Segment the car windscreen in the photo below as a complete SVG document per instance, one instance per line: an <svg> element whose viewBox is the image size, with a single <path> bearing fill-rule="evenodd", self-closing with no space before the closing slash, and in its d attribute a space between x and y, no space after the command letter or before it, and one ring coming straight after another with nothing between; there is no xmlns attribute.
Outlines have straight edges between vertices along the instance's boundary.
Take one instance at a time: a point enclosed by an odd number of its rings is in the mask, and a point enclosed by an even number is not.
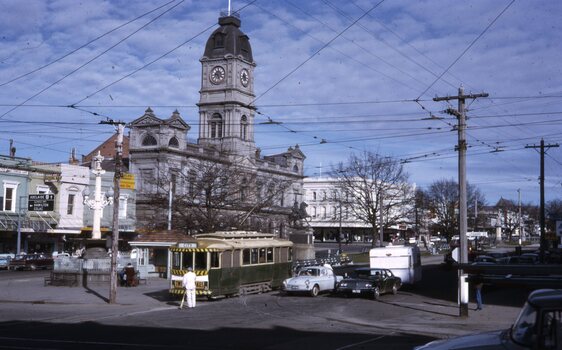
<svg viewBox="0 0 562 350"><path fill-rule="evenodd" d="M317 269L304 269L300 271L298 275L301 276L318 276L319 274L319 270Z"/></svg>
<svg viewBox="0 0 562 350"><path fill-rule="evenodd" d="M537 312L535 308L530 303L526 303L522 309L516 321L511 329L511 336L514 342L531 347L533 345L534 337L532 336L536 335L536 322Z"/></svg>

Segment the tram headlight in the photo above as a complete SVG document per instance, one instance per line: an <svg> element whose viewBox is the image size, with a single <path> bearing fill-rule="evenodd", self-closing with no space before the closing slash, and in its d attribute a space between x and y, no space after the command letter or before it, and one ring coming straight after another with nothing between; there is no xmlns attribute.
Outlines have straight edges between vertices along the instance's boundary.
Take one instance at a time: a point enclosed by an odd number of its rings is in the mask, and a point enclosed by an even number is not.
<svg viewBox="0 0 562 350"><path fill-rule="evenodd" d="M310 282L309 280L305 280L305 284L307 288L309 288Z"/></svg>

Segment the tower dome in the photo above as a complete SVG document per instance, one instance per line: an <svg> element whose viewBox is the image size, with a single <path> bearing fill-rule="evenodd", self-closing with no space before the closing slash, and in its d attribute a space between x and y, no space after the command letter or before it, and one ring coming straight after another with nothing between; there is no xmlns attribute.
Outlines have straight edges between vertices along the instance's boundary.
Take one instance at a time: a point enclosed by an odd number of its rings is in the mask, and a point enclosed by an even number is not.
<svg viewBox="0 0 562 350"><path fill-rule="evenodd" d="M205 51L202 60L206 59L223 58L228 55L232 55L235 57L240 57L249 62L253 63L252 51L248 36L243 33L239 28L241 23L240 19L232 15L220 17L218 23L221 26L211 34L206 44Z"/></svg>

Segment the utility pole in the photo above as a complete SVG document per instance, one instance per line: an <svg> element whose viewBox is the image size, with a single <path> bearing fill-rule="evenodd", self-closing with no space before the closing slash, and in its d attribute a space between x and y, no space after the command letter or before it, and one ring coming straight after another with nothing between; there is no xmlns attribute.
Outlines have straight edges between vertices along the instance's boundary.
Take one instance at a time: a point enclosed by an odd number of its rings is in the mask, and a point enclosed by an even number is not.
<svg viewBox="0 0 562 350"><path fill-rule="evenodd" d="M118 257L119 223L120 191L120 185L122 158L123 135L125 122L116 122L111 120L106 122L100 122L100 124L109 124L117 127L116 151L115 160L114 185L113 227L112 234L110 280L109 304L115 304L117 296L118 275L117 271Z"/></svg>
<svg viewBox="0 0 562 350"><path fill-rule="evenodd" d="M488 97L487 93L465 95L462 85L458 91L458 96L437 97L432 100L437 101L443 101L458 100L458 111L451 108L447 108L447 113L454 115L458 118L458 142L457 149L459 153L458 162L459 198L459 259L461 264L468 264L467 229L467 198L466 175L466 152L467 148L465 131L466 127L465 104L465 99L474 99L482 97ZM468 316L468 299L469 301L467 276L460 268L458 272L459 282L458 300L459 306L459 316L464 317Z"/></svg>
<svg viewBox="0 0 562 350"><path fill-rule="evenodd" d="M523 241L524 241L523 236L523 234L521 222L522 217L521 204L521 190L519 189L517 190L518 194L518 205L519 209L518 218L519 236L519 246L521 246Z"/></svg>
<svg viewBox="0 0 562 350"><path fill-rule="evenodd" d="M541 139L540 146L534 145L527 145L526 148L540 148L540 207L540 255L539 255L541 263L544 263L545 250L547 249L547 245L545 229L545 205L544 182L545 177L544 172L544 162L545 148L552 148L559 147L559 144L554 144L544 145L544 139Z"/></svg>
<svg viewBox="0 0 562 350"><path fill-rule="evenodd" d="M379 223L380 221L379 228L379 247L383 247L384 232L383 223L383 202L382 193L380 197L379 212Z"/></svg>

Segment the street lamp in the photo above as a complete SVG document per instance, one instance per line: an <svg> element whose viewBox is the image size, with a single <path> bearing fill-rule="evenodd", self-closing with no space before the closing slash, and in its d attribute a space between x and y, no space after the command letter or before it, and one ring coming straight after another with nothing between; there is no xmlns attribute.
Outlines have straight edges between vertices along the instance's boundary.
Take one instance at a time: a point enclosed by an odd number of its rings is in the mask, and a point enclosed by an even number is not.
<svg viewBox="0 0 562 350"><path fill-rule="evenodd" d="M106 194L102 197L101 192L101 175L106 172L101 167L101 163L104 158L98 150L98 154L94 158L95 165L91 172L96 176L95 187L95 192L93 200L89 198L90 193L87 186L83 192L83 203L93 210L93 220L92 239L101 239L101 220L103 208L109 205L113 204L113 190L109 189Z"/></svg>

